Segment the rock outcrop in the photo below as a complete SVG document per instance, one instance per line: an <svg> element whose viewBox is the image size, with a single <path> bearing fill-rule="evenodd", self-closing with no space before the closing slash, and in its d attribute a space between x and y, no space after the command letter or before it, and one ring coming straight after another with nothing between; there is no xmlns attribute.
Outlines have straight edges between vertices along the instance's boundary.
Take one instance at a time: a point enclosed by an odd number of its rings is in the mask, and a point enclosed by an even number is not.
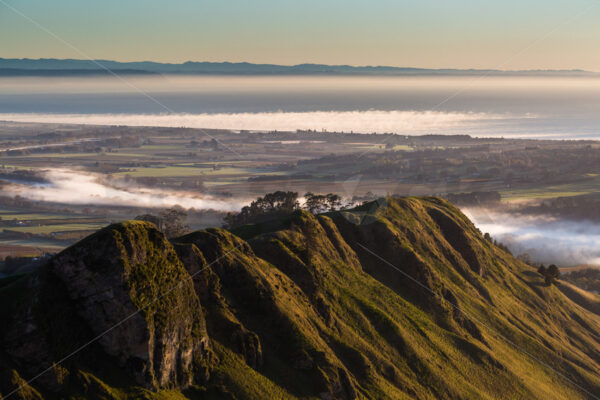
<svg viewBox="0 0 600 400"><path fill-rule="evenodd" d="M136 384L152 389L188 387L200 374L202 379L208 379L207 366L211 361L211 350L201 306L188 274L172 246L154 226L143 222L133 221L107 227L54 257L48 264L33 275L24 286L28 292L8 330L4 337L5 349L15 364L24 366L23 371L30 376L40 372L79 346L91 347L132 377ZM50 389L58 389L63 383L49 373L39 379L48 381ZM83 363L94 363L93 357ZM86 349L80 353L87 354L92 349ZM73 364L73 360L67 360L66 365Z"/></svg>

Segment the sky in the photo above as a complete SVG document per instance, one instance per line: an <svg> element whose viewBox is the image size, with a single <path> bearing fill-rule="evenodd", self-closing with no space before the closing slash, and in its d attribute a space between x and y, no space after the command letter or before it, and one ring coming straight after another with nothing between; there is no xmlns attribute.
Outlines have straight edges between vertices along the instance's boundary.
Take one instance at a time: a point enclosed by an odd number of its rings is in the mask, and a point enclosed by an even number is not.
<svg viewBox="0 0 600 400"><path fill-rule="evenodd" d="M188 61L220 61L289 64L308 63L405 66L431 68L562 69L581 69L600 71L600 23L600 1L596 0L438 0L178 0L102 0L0 0L0 58L86 58L137 61L147 60L178 63Z"/></svg>

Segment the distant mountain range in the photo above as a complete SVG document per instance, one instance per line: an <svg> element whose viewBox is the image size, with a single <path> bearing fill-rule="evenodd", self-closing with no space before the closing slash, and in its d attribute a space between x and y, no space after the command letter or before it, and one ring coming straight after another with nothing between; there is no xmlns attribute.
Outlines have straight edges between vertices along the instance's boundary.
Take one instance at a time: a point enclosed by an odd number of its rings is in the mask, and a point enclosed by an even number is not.
<svg viewBox="0 0 600 400"><path fill-rule="evenodd" d="M339 65L309 64L287 65L220 62L187 62L180 64L162 63L145 61L139 62L121 62L106 60L46 59L6 59L0 58L0 76L67 76L125 74L129 75L136 74L179 74L202 75L302 75L347 76L357 75L362 76L515 76L597 76L599 73L582 70L513 70L509 71L489 69L433 69L402 67L378 66L361 66Z"/></svg>

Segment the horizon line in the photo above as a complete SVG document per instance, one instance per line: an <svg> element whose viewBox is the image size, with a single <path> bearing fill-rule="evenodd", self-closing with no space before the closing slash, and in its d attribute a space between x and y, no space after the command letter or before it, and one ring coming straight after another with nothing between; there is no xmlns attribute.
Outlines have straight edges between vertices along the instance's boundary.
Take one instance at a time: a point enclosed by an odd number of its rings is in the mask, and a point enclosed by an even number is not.
<svg viewBox="0 0 600 400"><path fill-rule="evenodd" d="M0 57L0 61L52 61L67 62L71 61L91 63L95 62L108 62L122 64L140 64L144 63L171 66L182 66L192 64L210 64L264 66L281 67L289 68L307 66L332 67L362 69L374 69L378 68L385 69L408 70L435 71L460 71L467 72L471 71L478 72L488 71L508 73L513 72L521 73L526 72L570 72L598 74L600 71L589 70L580 68L572 68L564 69L548 68L510 69L463 67L426 67L404 66L385 65L375 64L332 64L313 62L306 62L290 64L283 64L263 62L235 61L199 61L189 60L181 62L170 62L147 60L121 61L103 58L86 59L76 58L62 58L46 57L32 58L26 57L16 58Z"/></svg>

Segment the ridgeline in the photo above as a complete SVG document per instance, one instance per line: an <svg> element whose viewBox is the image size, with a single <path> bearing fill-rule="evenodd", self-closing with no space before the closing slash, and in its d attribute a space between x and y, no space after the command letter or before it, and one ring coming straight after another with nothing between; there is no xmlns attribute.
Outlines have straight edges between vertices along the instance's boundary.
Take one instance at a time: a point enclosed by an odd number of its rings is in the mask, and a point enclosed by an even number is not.
<svg viewBox="0 0 600 400"><path fill-rule="evenodd" d="M557 285L547 286L538 272L488 241L458 209L439 198L386 198L350 210L314 215L301 210L280 219L231 230L207 229L169 241L150 222L132 221L111 225L60 253L32 274L0 281L0 307L4 328L0 335L0 391L6 398L23 399L60 398L85 399L465 399L589 399L600 394L600 316L570 300Z"/></svg>

